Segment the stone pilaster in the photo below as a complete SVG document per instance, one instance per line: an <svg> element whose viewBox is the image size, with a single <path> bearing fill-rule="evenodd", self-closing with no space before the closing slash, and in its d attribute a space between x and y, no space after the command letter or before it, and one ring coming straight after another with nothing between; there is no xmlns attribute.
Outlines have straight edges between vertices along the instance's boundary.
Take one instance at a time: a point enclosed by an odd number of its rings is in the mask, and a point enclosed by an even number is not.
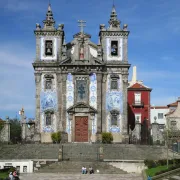
<svg viewBox="0 0 180 180"><path fill-rule="evenodd" d="M128 61L128 37L126 36L124 36L123 41L123 61Z"/></svg>
<svg viewBox="0 0 180 180"><path fill-rule="evenodd" d="M4 125L1 131L0 132L0 142L6 142L6 143L10 142L10 124L7 120L4 124Z"/></svg>
<svg viewBox="0 0 180 180"><path fill-rule="evenodd" d="M101 126L102 120L102 116L101 118L102 114L102 74L97 74L97 103L98 101L97 106L97 112L98 110L97 117L97 134L100 134L102 130L102 124Z"/></svg>
<svg viewBox="0 0 180 180"><path fill-rule="evenodd" d="M106 86L107 78L107 74L103 74L102 87L102 131L105 132L106 132Z"/></svg>
<svg viewBox="0 0 180 180"><path fill-rule="evenodd" d="M136 140L138 142L142 141L141 140L141 123L140 122L136 122L135 125L135 127L133 131L132 132L132 138L131 136L133 142L134 141Z"/></svg>
<svg viewBox="0 0 180 180"><path fill-rule="evenodd" d="M40 60L40 54L41 44L41 40L40 36L36 36L36 61L39 60Z"/></svg>
<svg viewBox="0 0 180 180"><path fill-rule="evenodd" d="M41 114L40 109L40 101L41 85L41 73L35 73L35 77L36 89L36 112L35 127L35 139L33 140L38 141L40 141L40 135L41 127L40 127L41 125L40 118L41 120L40 116L40 112Z"/></svg>
<svg viewBox="0 0 180 180"><path fill-rule="evenodd" d="M68 134L66 132L66 113L67 115L66 108L66 86L67 74L62 74L62 86L61 90L62 89L61 93L62 99L62 108L61 112L62 112L61 116L62 122L62 142L64 142L68 141Z"/></svg>
<svg viewBox="0 0 180 180"><path fill-rule="evenodd" d="M26 123L24 122L22 123L21 124L21 135L22 141L26 141Z"/></svg>
<svg viewBox="0 0 180 180"><path fill-rule="evenodd" d="M62 110L62 94L61 96L62 92L62 75L61 73L57 73L57 92L58 104L57 119L57 131L61 131L61 132L63 131L62 122L62 116L61 118Z"/></svg>
<svg viewBox="0 0 180 180"><path fill-rule="evenodd" d="M124 75L122 76L123 80L123 126L122 124L123 130L123 135L128 135L128 122L127 107L127 93L128 79L128 75Z"/></svg>

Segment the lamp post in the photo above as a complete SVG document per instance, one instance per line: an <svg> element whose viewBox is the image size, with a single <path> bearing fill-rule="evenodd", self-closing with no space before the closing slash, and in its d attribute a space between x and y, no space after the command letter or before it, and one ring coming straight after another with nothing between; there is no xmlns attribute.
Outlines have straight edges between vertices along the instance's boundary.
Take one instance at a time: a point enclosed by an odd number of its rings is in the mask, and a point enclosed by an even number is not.
<svg viewBox="0 0 180 180"><path fill-rule="evenodd" d="M167 155L167 170L169 166L169 157L168 144L168 135L169 137L168 130L168 120L167 118L166 131L166 141Z"/></svg>

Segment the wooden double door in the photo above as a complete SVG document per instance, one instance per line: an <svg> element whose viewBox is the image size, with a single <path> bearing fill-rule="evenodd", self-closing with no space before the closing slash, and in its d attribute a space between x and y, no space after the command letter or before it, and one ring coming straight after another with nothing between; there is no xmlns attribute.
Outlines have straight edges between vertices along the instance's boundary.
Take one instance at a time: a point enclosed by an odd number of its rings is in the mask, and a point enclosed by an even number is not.
<svg viewBox="0 0 180 180"><path fill-rule="evenodd" d="M88 142L88 116L76 116L75 119L75 142Z"/></svg>

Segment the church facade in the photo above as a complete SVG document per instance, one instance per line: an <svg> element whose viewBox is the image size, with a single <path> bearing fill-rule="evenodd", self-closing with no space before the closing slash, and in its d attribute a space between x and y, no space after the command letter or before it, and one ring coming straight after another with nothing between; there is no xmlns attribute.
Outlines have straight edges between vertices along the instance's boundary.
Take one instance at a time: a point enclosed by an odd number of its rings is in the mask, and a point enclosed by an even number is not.
<svg viewBox="0 0 180 180"><path fill-rule="evenodd" d="M75 34L72 41L68 43L65 42L64 24L59 24L57 29L55 26L55 22L50 4L49 4L46 18L43 22L43 27L36 23L36 30L34 31L36 39L36 57L33 64L35 77L36 89L36 104L35 141L47 142L51 142L51 133L60 131L62 135L62 142L94 142L101 141L101 132L110 132L113 134L114 142L125 142L128 138L127 96L128 76L128 72L130 65L128 62L127 49L127 45L129 32L125 23L121 29L120 22L117 18L117 14L114 5L111 12L108 29L104 24L100 25L98 44L91 42L91 35L84 32L85 21L78 21L81 29L79 33Z"/></svg>

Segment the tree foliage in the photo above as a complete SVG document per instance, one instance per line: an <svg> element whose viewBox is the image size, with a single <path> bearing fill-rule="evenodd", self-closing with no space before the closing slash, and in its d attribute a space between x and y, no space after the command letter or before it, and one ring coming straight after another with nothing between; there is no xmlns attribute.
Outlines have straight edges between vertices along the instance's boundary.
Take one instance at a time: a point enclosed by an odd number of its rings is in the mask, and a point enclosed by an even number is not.
<svg viewBox="0 0 180 180"><path fill-rule="evenodd" d="M19 142L21 142L21 125L19 120L15 119L11 119L10 121L9 119L10 125L10 139L13 144L15 144Z"/></svg>
<svg viewBox="0 0 180 180"><path fill-rule="evenodd" d="M113 140L113 136L112 133L108 132L103 132L102 135L102 143L105 144L111 144Z"/></svg>

